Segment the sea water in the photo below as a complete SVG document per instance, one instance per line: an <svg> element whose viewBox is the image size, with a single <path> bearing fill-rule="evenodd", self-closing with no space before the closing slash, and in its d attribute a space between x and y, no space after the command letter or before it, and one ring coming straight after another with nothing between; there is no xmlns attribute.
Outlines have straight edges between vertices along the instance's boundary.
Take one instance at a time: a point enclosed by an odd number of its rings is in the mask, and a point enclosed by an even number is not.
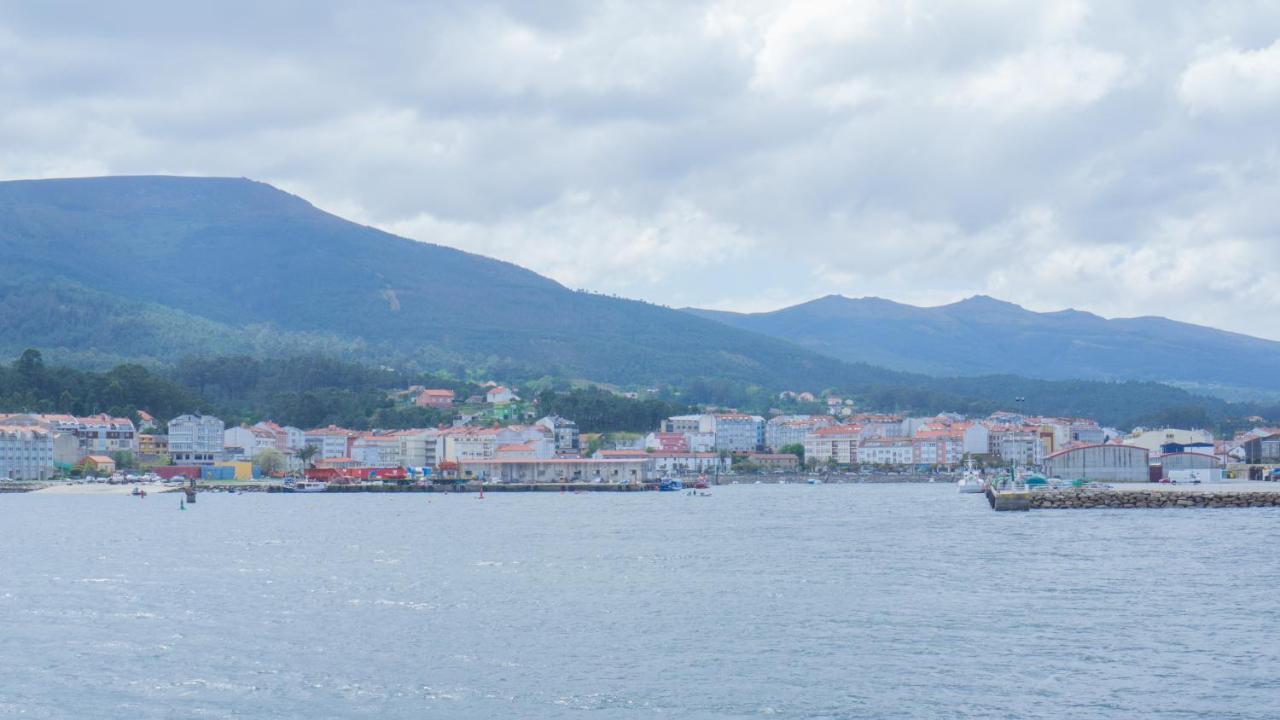
<svg viewBox="0 0 1280 720"><path fill-rule="evenodd" d="M680 493L299 495L205 494L184 512L174 497L0 495L0 717L49 718L1277 718L1280 714L1280 513L1275 509L991 512L984 498L939 485L744 485L714 488L709 498Z"/></svg>

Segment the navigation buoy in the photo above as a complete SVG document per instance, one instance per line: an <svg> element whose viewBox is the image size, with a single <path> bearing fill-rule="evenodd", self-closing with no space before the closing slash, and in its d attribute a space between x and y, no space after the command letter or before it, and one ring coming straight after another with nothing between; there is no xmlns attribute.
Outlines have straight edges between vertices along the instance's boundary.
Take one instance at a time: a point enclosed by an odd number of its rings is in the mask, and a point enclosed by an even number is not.
<svg viewBox="0 0 1280 720"><path fill-rule="evenodd" d="M484 486L482 482L479 487L479 494L478 499L484 499Z"/></svg>
<svg viewBox="0 0 1280 720"><path fill-rule="evenodd" d="M186 508L185 502L184 499L180 498L180 510L185 510Z"/></svg>

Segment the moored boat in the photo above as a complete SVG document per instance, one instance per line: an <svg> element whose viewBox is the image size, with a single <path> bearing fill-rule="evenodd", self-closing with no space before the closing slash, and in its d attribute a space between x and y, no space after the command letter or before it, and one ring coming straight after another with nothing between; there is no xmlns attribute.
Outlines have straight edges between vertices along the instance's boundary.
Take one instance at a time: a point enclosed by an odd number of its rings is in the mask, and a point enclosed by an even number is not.
<svg viewBox="0 0 1280 720"><path fill-rule="evenodd" d="M679 491L684 489L682 481L672 478L663 478L660 482L659 489L660 491L667 492Z"/></svg>
<svg viewBox="0 0 1280 720"><path fill-rule="evenodd" d="M968 459L966 468L962 476L957 482L958 492L963 493L983 493L987 485L979 472L973 468L972 462L972 458Z"/></svg>

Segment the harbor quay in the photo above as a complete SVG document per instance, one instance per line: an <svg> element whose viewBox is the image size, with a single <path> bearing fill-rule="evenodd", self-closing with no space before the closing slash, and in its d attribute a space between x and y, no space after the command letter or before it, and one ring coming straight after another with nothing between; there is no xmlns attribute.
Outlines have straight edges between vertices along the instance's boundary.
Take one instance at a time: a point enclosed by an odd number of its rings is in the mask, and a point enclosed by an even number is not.
<svg viewBox="0 0 1280 720"><path fill-rule="evenodd" d="M1280 507L1280 485L1255 483L1222 483L1196 486L1179 486L1167 485L1095 488L1090 487L1063 489L988 491L987 496L994 510L1065 509L1148 509L1171 508L1255 508Z"/></svg>

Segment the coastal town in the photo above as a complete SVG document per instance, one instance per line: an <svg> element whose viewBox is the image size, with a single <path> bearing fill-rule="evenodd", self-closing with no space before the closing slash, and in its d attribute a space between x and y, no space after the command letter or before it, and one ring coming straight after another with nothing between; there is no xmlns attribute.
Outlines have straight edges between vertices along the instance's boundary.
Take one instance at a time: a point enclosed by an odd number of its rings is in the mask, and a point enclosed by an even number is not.
<svg viewBox="0 0 1280 720"><path fill-rule="evenodd" d="M917 417L859 411L849 399L805 393L781 393L779 401L798 401L826 408L822 413L756 415L719 408L665 418L647 433L584 433L573 419L550 414L535 418L513 389L490 382L484 395L463 401L482 412L459 412L450 425L430 428L356 430L334 426L304 429L267 421L230 426L214 415L188 413L160 422L143 410L131 417L15 413L0 415L0 480L19 482L51 482L143 474L156 478L207 481L251 481L300 477L341 487L377 483L425 483L471 481L496 484L644 484L666 477L812 474L840 479L852 475L928 477L953 472L969 460L987 468L1032 468L1050 477L1111 482L1175 481L1189 470L1211 479L1270 480L1280 479L1280 428L1259 426L1223 439L1204 428L1136 428L1126 432L1083 418L1041 417L1005 411L976 419L953 414ZM408 404L444 410L456 406L453 390L415 386L397 394Z"/></svg>

